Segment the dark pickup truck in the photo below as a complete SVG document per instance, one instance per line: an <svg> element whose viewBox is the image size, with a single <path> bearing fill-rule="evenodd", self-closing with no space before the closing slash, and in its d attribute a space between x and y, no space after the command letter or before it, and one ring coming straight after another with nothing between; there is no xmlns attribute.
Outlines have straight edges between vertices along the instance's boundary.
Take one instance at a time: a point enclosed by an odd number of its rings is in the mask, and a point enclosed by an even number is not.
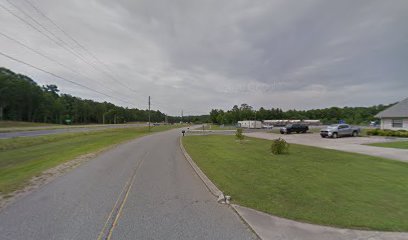
<svg viewBox="0 0 408 240"><path fill-rule="evenodd" d="M281 128L280 131L281 134L289 134L294 132L299 133L305 133L309 130L308 126L301 124L289 124L284 127Z"/></svg>

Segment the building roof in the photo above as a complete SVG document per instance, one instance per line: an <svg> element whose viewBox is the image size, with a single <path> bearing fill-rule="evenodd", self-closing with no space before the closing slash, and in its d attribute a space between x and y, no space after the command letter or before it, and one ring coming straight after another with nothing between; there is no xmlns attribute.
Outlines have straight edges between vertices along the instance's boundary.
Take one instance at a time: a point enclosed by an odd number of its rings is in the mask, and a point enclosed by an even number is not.
<svg viewBox="0 0 408 240"><path fill-rule="evenodd" d="M400 117L408 117L408 98L405 99L396 104L377 114L375 117L380 118Z"/></svg>

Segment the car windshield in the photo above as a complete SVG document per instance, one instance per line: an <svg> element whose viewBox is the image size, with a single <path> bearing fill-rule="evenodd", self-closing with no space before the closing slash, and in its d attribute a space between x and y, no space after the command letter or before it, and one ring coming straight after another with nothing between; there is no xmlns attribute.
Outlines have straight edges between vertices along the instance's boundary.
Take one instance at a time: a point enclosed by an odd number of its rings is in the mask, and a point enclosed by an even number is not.
<svg viewBox="0 0 408 240"><path fill-rule="evenodd" d="M288 124L288 125L285 126L287 127L292 127L292 124Z"/></svg>

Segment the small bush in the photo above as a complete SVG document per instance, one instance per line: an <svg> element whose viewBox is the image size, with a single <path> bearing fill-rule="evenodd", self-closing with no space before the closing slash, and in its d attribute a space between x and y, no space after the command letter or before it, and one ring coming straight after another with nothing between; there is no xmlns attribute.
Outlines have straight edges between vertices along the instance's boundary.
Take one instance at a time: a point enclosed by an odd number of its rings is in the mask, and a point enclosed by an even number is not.
<svg viewBox="0 0 408 240"><path fill-rule="evenodd" d="M367 131L367 135L371 135L375 136L379 135L379 129L372 129Z"/></svg>
<svg viewBox="0 0 408 240"><path fill-rule="evenodd" d="M408 137L408 132L405 130L400 130L396 131L390 130L384 129L386 130L375 129L371 129L373 130L368 130L367 133L368 135L379 136L397 137Z"/></svg>
<svg viewBox="0 0 408 240"><path fill-rule="evenodd" d="M287 153L289 149L289 145L284 139L280 138L273 140L272 143L271 148L271 152L276 155L280 154Z"/></svg>
<svg viewBox="0 0 408 240"><path fill-rule="evenodd" d="M236 133L235 135L237 139L241 141L242 140L244 139L243 131L242 128L237 128Z"/></svg>

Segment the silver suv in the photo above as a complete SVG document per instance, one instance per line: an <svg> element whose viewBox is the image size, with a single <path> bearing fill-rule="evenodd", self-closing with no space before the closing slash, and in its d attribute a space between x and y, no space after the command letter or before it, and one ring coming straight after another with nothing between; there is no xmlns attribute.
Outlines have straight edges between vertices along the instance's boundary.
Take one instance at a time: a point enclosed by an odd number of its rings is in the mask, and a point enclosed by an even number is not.
<svg viewBox="0 0 408 240"><path fill-rule="evenodd" d="M357 127L353 127L347 124L335 124L325 127L327 128L321 129L320 133L321 137L325 138L328 137L336 138L344 136L350 136L357 137L361 130Z"/></svg>

